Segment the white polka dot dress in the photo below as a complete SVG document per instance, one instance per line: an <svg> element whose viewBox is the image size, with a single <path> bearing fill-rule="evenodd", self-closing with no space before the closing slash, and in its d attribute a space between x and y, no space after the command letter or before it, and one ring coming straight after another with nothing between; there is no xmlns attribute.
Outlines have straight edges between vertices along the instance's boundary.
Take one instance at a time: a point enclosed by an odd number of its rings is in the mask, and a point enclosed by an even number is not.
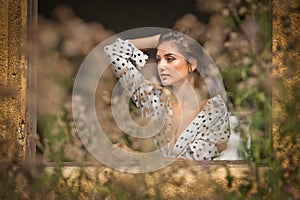
<svg viewBox="0 0 300 200"><path fill-rule="evenodd" d="M223 143L228 141L230 135L227 109L225 103L219 95L208 100L206 105L183 132L179 137L174 146L173 151L169 156L175 158L179 156L180 158L192 160L210 160L215 157L219 155L216 144Z"/></svg>
<svg viewBox="0 0 300 200"><path fill-rule="evenodd" d="M227 109L225 103L219 95L211 98L201 111L181 134L175 143L173 149L169 148L172 117L172 110L170 102L167 96L162 92L162 88L155 86L146 80L139 71L146 63L148 56L138 49L127 40L123 40L118 38L116 42L105 47L105 51L112 65L113 70L123 87L126 88L136 106L141 112L142 116L149 119L150 124L164 120L164 125L160 132L153 137L154 142L160 150L164 157L175 158L181 158L189 160L210 160L220 155L215 144L227 142L230 135Z"/></svg>

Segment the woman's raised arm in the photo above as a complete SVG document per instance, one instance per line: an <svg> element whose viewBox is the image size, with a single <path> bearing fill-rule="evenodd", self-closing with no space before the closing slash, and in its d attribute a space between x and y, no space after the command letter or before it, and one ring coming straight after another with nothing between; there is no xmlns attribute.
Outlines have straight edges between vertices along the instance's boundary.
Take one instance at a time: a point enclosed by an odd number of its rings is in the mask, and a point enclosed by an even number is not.
<svg viewBox="0 0 300 200"><path fill-rule="evenodd" d="M156 48L158 44L160 35L158 35L160 34L148 37L133 39L129 40L135 47L141 50L146 50Z"/></svg>

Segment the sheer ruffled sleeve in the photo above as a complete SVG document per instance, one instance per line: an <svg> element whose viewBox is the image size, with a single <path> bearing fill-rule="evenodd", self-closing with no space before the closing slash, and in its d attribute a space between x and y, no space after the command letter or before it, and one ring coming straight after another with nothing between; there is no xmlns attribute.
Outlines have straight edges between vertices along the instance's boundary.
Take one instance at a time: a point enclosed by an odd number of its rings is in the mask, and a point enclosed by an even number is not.
<svg viewBox="0 0 300 200"><path fill-rule="evenodd" d="M146 63L148 56L139 50L135 47L128 41L124 41L118 38L116 42L111 45L106 46L105 51L112 65L113 70L115 74L120 80L123 87L132 93L142 85L146 82L142 75L139 71Z"/></svg>
<svg viewBox="0 0 300 200"><path fill-rule="evenodd" d="M146 80L140 72L140 69L144 67L148 58L148 56L138 49L131 43L129 41L120 39L118 38L115 43L107 46L104 49L112 65L112 68L117 78L118 77L121 84L128 92L131 97L137 108L141 113L143 117L147 118L151 122L165 120L165 124L163 132L169 132L171 121L172 110L169 104L168 98L162 92L161 88L154 85ZM159 134L155 137L157 146L165 146L167 141L167 137L163 134Z"/></svg>

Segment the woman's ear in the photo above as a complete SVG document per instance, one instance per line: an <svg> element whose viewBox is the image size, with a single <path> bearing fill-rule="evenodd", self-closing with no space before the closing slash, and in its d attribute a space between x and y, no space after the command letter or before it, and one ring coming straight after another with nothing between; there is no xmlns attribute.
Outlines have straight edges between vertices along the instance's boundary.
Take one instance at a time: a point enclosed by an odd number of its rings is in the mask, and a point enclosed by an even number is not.
<svg viewBox="0 0 300 200"><path fill-rule="evenodd" d="M195 69L196 71L197 65L197 60L196 59L192 59L190 62L191 67L191 71L192 73Z"/></svg>

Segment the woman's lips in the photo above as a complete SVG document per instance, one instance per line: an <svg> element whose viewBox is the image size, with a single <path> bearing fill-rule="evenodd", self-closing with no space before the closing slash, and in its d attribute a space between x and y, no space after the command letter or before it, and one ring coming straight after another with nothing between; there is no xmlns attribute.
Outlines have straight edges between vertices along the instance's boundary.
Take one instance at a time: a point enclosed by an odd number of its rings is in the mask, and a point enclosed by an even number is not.
<svg viewBox="0 0 300 200"><path fill-rule="evenodd" d="M169 77L171 75L167 74L163 74L165 73L161 74L160 75L161 79L165 79Z"/></svg>

